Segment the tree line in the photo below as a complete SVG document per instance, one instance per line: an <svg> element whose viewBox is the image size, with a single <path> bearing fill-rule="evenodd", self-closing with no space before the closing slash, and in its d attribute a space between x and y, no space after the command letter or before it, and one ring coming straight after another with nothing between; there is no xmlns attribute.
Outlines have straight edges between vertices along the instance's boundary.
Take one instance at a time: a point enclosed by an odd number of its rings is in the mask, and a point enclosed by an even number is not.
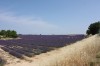
<svg viewBox="0 0 100 66"><path fill-rule="evenodd" d="M86 32L87 35L94 35L99 33L100 35L100 21L93 23L90 24ZM0 30L0 38L17 38L18 36L16 31L12 30Z"/></svg>
<svg viewBox="0 0 100 66"><path fill-rule="evenodd" d="M12 30L0 30L0 38L17 38L18 36L16 31Z"/></svg>

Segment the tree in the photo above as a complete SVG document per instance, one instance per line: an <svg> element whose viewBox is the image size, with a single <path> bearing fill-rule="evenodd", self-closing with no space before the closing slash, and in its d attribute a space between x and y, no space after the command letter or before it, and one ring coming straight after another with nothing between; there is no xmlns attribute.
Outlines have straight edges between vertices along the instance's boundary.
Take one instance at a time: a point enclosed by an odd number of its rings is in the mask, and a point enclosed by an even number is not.
<svg viewBox="0 0 100 66"><path fill-rule="evenodd" d="M13 32L12 30L10 34L12 35L9 35L13 38L17 38L18 37L17 32L13 30Z"/></svg>
<svg viewBox="0 0 100 66"><path fill-rule="evenodd" d="M6 30L1 30L0 33L0 35L4 36L5 38L6 34Z"/></svg>
<svg viewBox="0 0 100 66"><path fill-rule="evenodd" d="M3 36L5 39L5 37L12 38L17 38L18 36L16 31L12 30L1 30L0 32L0 36Z"/></svg>
<svg viewBox="0 0 100 66"><path fill-rule="evenodd" d="M6 37L11 37L11 32L12 31L8 30L6 32Z"/></svg>
<svg viewBox="0 0 100 66"><path fill-rule="evenodd" d="M87 35L91 35L90 34L94 35L98 33L99 33L100 29L100 21L90 24L90 26L89 26L87 31L86 32Z"/></svg>

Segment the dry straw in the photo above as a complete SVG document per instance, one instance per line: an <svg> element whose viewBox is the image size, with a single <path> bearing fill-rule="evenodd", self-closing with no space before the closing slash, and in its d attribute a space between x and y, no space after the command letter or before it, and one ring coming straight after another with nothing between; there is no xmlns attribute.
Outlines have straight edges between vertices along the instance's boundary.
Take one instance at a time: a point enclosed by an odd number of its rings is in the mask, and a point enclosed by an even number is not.
<svg viewBox="0 0 100 66"><path fill-rule="evenodd" d="M91 62L95 59L96 55L100 50L100 37L97 35L90 37L85 39L81 41L79 41L71 45L67 46L64 47L54 51L49 52L45 54L42 54L36 57L39 58L33 62L33 66L89 66L89 62Z"/></svg>

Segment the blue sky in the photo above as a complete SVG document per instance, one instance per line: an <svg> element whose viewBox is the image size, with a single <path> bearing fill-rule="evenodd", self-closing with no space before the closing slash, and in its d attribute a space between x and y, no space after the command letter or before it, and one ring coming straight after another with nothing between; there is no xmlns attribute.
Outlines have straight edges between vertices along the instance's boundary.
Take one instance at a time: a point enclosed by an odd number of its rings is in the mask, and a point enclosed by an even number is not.
<svg viewBox="0 0 100 66"><path fill-rule="evenodd" d="M3 29L8 30L8 29L12 30L16 30L18 33L25 34L85 34L86 31L89 25L94 22L100 21L100 0L0 0L0 30Z"/></svg>

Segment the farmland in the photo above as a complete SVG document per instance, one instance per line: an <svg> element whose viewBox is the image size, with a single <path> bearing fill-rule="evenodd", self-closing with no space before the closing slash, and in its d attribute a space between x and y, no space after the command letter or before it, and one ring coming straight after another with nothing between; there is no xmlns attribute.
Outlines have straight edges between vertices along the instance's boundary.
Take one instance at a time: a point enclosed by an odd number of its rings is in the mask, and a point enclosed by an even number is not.
<svg viewBox="0 0 100 66"><path fill-rule="evenodd" d="M29 45L29 46L26 44L19 45L22 43L15 44L10 41L16 41L16 43L20 39L16 40L17 39L11 40L2 40L1 43L2 41L0 52L1 53L0 56L1 59L0 60L1 61L4 63L4 60L7 60L5 66L14 66L12 65L17 66L96 66L100 65L99 62L99 58L100 54L98 54L100 51L100 39L99 35L94 35L94 36L87 38L84 39L84 36L82 39L82 35L80 41L78 41L78 40L73 43L72 42L69 46L69 44L64 44L67 46L64 46L64 45L60 47L60 46L55 47L54 45L54 47L50 45L46 47L47 46L43 46L43 47L41 50L39 44L38 45L34 45L37 47L33 47L33 45ZM51 50L46 50L46 52L43 52L43 48L45 48L45 47L50 49ZM22 36L20 37L24 37L23 41L29 37L25 38L26 36ZM24 41L24 43L27 43L27 40L26 42ZM4 44L3 44L4 42L8 42ZM20 40L22 40L21 38ZM9 46L8 44L9 42ZM74 37L75 39L75 36ZM11 42L11 45L10 43ZM54 49L55 48L57 49ZM54 51L51 51L52 50Z"/></svg>
<svg viewBox="0 0 100 66"><path fill-rule="evenodd" d="M44 53L45 53L52 50L65 46L80 40L84 39L85 36L83 35L19 35L20 39L16 39L4 40L0 40L0 45L1 49L2 49L7 52L9 52L9 54L17 58L21 59L25 59L25 57L29 57L30 58L36 56L34 55L38 55Z"/></svg>
<svg viewBox="0 0 100 66"><path fill-rule="evenodd" d="M98 54L100 51L100 44L98 43L100 43L99 39L100 41L99 35L95 35L91 37L87 38L85 38L85 35L19 35L20 39L14 39L4 40L0 40L0 64L3 66L14 66L12 65L19 66L26 66L24 65L29 66L27 65L34 66L67 66L65 65L70 66L74 66L72 65L81 66L98 66L99 62L99 58L100 54Z"/></svg>

